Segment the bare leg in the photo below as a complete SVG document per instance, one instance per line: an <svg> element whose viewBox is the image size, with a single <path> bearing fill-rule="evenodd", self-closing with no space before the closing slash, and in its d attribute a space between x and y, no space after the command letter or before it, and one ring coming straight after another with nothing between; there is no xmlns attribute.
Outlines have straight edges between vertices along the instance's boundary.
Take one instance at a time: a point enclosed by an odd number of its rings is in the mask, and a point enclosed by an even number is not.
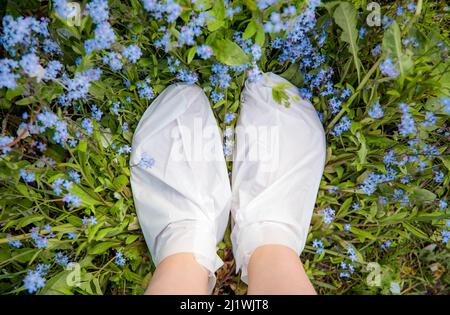
<svg viewBox="0 0 450 315"><path fill-rule="evenodd" d="M308 295L315 295L316 293L311 283L306 274L302 264L296 253L291 249L285 246L279 245L264 245L256 249L251 256L248 268L249 285L248 290L248 295L271 295L282 294L293 295L297 294Z"/></svg>
<svg viewBox="0 0 450 315"><path fill-rule="evenodd" d="M166 257L157 267L150 284L145 293L145 294L150 295L205 295L209 294L208 289L208 271L194 259L193 253L179 253Z"/></svg>

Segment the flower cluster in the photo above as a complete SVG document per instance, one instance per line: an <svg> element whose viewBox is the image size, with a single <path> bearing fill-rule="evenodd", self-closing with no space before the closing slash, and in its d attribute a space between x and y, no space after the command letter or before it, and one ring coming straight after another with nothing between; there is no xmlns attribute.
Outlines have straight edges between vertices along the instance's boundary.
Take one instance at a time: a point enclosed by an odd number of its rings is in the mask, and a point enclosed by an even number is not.
<svg viewBox="0 0 450 315"><path fill-rule="evenodd" d="M145 9L150 13L152 17L158 20L162 20L164 19L170 22L174 22L180 15L182 11L182 7L177 3L173 0L158 1L154 0L142 0L143 5Z"/></svg>
<svg viewBox="0 0 450 315"><path fill-rule="evenodd" d="M23 169L20 169L19 172L21 177L25 182L30 183L35 181L35 174L31 172L28 172Z"/></svg>
<svg viewBox="0 0 450 315"><path fill-rule="evenodd" d="M121 70L123 66L123 62L121 61L122 57L123 56L118 53L113 51L104 55L102 60L103 62L103 64L105 64L109 65L112 70L115 71Z"/></svg>
<svg viewBox="0 0 450 315"><path fill-rule="evenodd" d="M56 263L62 266L67 266L69 262L69 258L68 256L61 252L56 252L54 259L55 263Z"/></svg>
<svg viewBox="0 0 450 315"><path fill-rule="evenodd" d="M99 24L109 19L109 10L108 1L106 0L93 0L87 4L86 7L87 12L92 19L93 19L94 23Z"/></svg>
<svg viewBox="0 0 450 315"><path fill-rule="evenodd" d="M130 62L135 63L139 60L142 55L142 52L139 46L135 45L130 45L128 46L123 48L123 54Z"/></svg>
<svg viewBox="0 0 450 315"><path fill-rule="evenodd" d="M115 257L115 264L118 266L124 266L126 262L126 258L124 257L123 256L122 252L118 251L117 250Z"/></svg>
<svg viewBox="0 0 450 315"><path fill-rule="evenodd" d="M33 227L30 232L31 232L31 237L35 244L35 247L39 249L43 248L47 248L48 244L48 236L50 236L51 235L43 236L45 235L40 235L39 230L39 228Z"/></svg>
<svg viewBox="0 0 450 315"><path fill-rule="evenodd" d="M369 107L368 113L371 118L373 118L378 119L383 117L384 113L384 111L381 106L379 102L374 102L370 108Z"/></svg>
<svg viewBox="0 0 450 315"><path fill-rule="evenodd" d="M333 222L335 215L335 209L334 211L331 207L327 207L321 211L323 218L324 223L329 224L330 224Z"/></svg>
<svg viewBox="0 0 450 315"><path fill-rule="evenodd" d="M207 45L200 45L199 47L198 45L196 52L199 57L206 60L207 59L211 58L212 54L213 56L213 51L211 47Z"/></svg>
<svg viewBox="0 0 450 315"><path fill-rule="evenodd" d="M403 113L401 120L401 123L398 128L399 128L399 133L403 136L407 136L415 133L416 129L415 122L412 116L409 112L409 107L406 103L402 103L398 106Z"/></svg>
<svg viewBox="0 0 450 315"><path fill-rule="evenodd" d="M316 249L316 253L320 255L321 254L322 254L324 250L324 246L322 241L320 240L314 239L312 245L312 247Z"/></svg>
<svg viewBox="0 0 450 315"><path fill-rule="evenodd" d="M33 293L37 291L45 286L46 282L45 276L47 275L49 268L50 270L50 265L48 264L38 264L35 270L28 270L26 276L23 281L25 289L27 289L29 293Z"/></svg>
<svg viewBox="0 0 450 315"><path fill-rule="evenodd" d="M216 86L220 88L225 88L229 87L231 79L231 75L229 73L229 66L219 63L217 63L212 66L211 70L213 74L210 77L210 81L211 85Z"/></svg>
<svg viewBox="0 0 450 315"><path fill-rule="evenodd" d="M61 94L58 99L59 103L63 106L69 106L73 101L81 99L81 100L85 100L87 96L93 81L99 80L102 73L101 69L95 68L90 68L81 72L77 72L73 78L69 78L69 77L65 72L62 77L62 82L65 86L67 90L66 94Z"/></svg>
<svg viewBox="0 0 450 315"><path fill-rule="evenodd" d="M116 40L116 36L112 27L107 21L103 21L95 27L94 34L94 38L86 40L84 44L84 47L87 54L90 54L96 51L110 48L114 44Z"/></svg>
<svg viewBox="0 0 450 315"><path fill-rule="evenodd" d="M344 132L350 129L351 127L351 122L347 115L341 118L341 119L335 126L332 131L332 134L336 136L339 136Z"/></svg>
<svg viewBox="0 0 450 315"><path fill-rule="evenodd" d="M178 41L178 46L185 46L183 45L191 46L195 45L195 38L202 34L202 29L205 25L206 21L209 16L207 12L203 11L196 16L191 17L189 23L181 27L179 34Z"/></svg>
<svg viewBox="0 0 450 315"><path fill-rule="evenodd" d="M92 226L96 224L97 224L97 218L95 216L91 216L89 217L85 216L82 218L82 222L83 228L85 228L89 225Z"/></svg>
<svg viewBox="0 0 450 315"><path fill-rule="evenodd" d="M154 95L154 91L152 87L150 86L151 80L150 78L146 78L146 80L141 82L138 82L137 85L139 97L145 99L149 100L153 99Z"/></svg>
<svg viewBox="0 0 450 315"><path fill-rule="evenodd" d="M297 8L293 5L289 5L284 7L281 13L277 12L273 12L271 13L269 21L265 22L264 26L264 30L268 33L276 33L287 30L289 26L293 21L297 13Z"/></svg>
<svg viewBox="0 0 450 315"><path fill-rule="evenodd" d="M180 61L177 59L172 58L174 57L169 57L168 60L168 67L169 71L175 74L177 79L187 83L190 84L195 84L198 80L199 79L197 73L191 70L189 70L180 66Z"/></svg>
<svg viewBox="0 0 450 315"><path fill-rule="evenodd" d="M71 193L68 193L64 195L62 200L67 203L70 207L78 207L81 205L82 199L79 197Z"/></svg>
<svg viewBox="0 0 450 315"><path fill-rule="evenodd" d="M16 239L17 240L14 240L12 239L10 234L8 234L6 235L8 242L8 244L13 247L17 248L21 248L23 245L21 241Z"/></svg>
<svg viewBox="0 0 450 315"><path fill-rule="evenodd" d="M391 78L396 78L398 77L400 73L396 66L391 58L388 58L381 63L380 63L379 67L382 74L387 76Z"/></svg>

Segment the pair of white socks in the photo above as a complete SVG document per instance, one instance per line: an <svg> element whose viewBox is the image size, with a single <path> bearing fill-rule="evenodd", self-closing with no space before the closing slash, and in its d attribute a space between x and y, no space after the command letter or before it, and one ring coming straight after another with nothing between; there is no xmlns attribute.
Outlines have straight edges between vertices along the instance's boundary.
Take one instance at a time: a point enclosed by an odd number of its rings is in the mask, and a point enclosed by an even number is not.
<svg viewBox="0 0 450 315"><path fill-rule="evenodd" d="M210 273L209 290L213 290L216 280L214 273L223 263L217 253L217 243L222 241L231 209L232 221L232 242L237 271L242 270L242 281L247 282L247 268L251 254L259 246L274 244L289 246L300 255L304 247L325 161L325 137L323 128L315 110L309 102L301 99L296 88L291 85L286 91L289 97L289 108L279 104L272 98L272 88L280 83L288 85L288 81L272 73L267 73L256 83L246 83L241 95L241 111L236 125L231 186L223 152L222 137L207 97L200 87L180 83L169 86L161 93L143 115L134 133L130 163L131 169L131 183L138 218L155 265L159 264L164 258L177 253L190 252Z"/></svg>

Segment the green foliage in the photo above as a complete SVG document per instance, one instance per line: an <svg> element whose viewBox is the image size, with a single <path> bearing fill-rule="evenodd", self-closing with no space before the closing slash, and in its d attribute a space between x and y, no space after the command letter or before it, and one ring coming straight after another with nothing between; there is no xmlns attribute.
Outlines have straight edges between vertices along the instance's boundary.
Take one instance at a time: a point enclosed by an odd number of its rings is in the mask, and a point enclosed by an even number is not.
<svg viewBox="0 0 450 315"><path fill-rule="evenodd" d="M385 33L383 39L382 48L384 53L387 57L391 57L398 61L401 83L405 77L413 67L412 52L408 49L405 50L402 45L401 32L398 24L394 21Z"/></svg>
<svg viewBox="0 0 450 315"><path fill-rule="evenodd" d="M214 53L217 59L224 64L231 66L235 66L247 63L250 59L248 57L237 44L232 41L228 39L220 39L222 40L217 40L211 43Z"/></svg>
<svg viewBox="0 0 450 315"><path fill-rule="evenodd" d="M342 33L340 39L344 42L349 43L348 50L352 54L354 63L358 76L359 81L361 76L360 71L360 61L358 56L358 52L359 48L357 44L358 31L357 30L357 22L356 11L354 7L349 3L345 2L341 2L337 7L334 12L333 16L336 23L342 29Z"/></svg>

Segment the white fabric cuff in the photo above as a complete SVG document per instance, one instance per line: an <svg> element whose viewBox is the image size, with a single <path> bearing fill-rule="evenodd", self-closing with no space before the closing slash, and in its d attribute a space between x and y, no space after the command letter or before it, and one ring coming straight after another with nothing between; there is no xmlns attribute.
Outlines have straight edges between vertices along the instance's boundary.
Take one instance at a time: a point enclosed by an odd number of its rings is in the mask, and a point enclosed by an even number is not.
<svg viewBox="0 0 450 315"><path fill-rule="evenodd" d="M193 220L191 221L181 221L173 223L166 227L156 240L154 261L156 265L169 256L180 253L192 253L198 263L208 270L209 274L208 283L208 289L210 293L213 291L216 282L215 271L223 265L223 262L217 254L216 241L216 233L207 222L198 222Z"/></svg>

